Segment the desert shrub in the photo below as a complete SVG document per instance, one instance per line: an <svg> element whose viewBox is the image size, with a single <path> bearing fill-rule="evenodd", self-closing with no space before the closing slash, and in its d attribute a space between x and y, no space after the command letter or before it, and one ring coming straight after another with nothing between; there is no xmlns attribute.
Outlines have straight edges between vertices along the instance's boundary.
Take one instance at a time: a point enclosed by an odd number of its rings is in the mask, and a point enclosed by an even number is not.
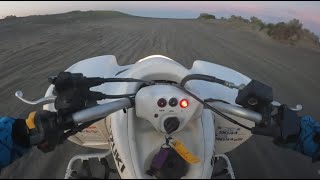
<svg viewBox="0 0 320 180"><path fill-rule="evenodd" d="M258 25L260 28L261 29L262 29L266 26L265 25L262 20L254 16L253 15L250 19L251 23Z"/></svg>
<svg viewBox="0 0 320 180"><path fill-rule="evenodd" d="M303 32L308 34L311 33L309 29L304 28L303 31Z"/></svg>
<svg viewBox="0 0 320 180"><path fill-rule="evenodd" d="M304 28L303 29L303 24L297 19L293 19L286 23L284 22L280 22L276 24L270 23L266 25L265 24L264 30L266 27L267 31L267 34L274 39L278 40L282 40L289 41L291 45L292 44L293 44L301 39L301 37L305 37L306 40L316 45L320 46L319 37L308 29Z"/></svg>
<svg viewBox="0 0 320 180"><path fill-rule="evenodd" d="M270 23L267 25L268 31L267 30L268 35L275 39L280 40L284 40L297 41L300 39L302 30L302 24L297 19L293 19L287 23L283 22L278 22L280 23L274 24Z"/></svg>
<svg viewBox="0 0 320 180"><path fill-rule="evenodd" d="M242 21L246 23L250 23L251 22L247 19L243 18L243 20Z"/></svg>
<svg viewBox="0 0 320 180"><path fill-rule="evenodd" d="M302 23L300 23L298 19L293 19L291 20L287 23L289 27L290 26L292 28L298 29L302 29L302 25L303 27Z"/></svg>
<svg viewBox="0 0 320 180"><path fill-rule="evenodd" d="M243 16L237 16L233 15L227 20L231 21L235 21L249 23L251 22L249 20L242 17Z"/></svg>
<svg viewBox="0 0 320 180"><path fill-rule="evenodd" d="M70 13L81 13L83 11L77 10L73 10L75 11L71 11Z"/></svg>
<svg viewBox="0 0 320 180"><path fill-rule="evenodd" d="M207 13L201 13L199 17L197 18L200 19L216 19L215 16Z"/></svg>
<svg viewBox="0 0 320 180"><path fill-rule="evenodd" d="M229 18L232 20L238 19L237 18L237 16L233 15Z"/></svg>
<svg viewBox="0 0 320 180"><path fill-rule="evenodd" d="M3 19L6 20L14 19L18 18L14 15L10 15L8 16L7 16Z"/></svg>
<svg viewBox="0 0 320 180"><path fill-rule="evenodd" d="M267 33L271 38L292 44L295 44L302 39L305 39L302 41L306 42L310 42L313 44L320 46L319 38L316 34L305 28L303 28L303 24L297 19L295 18L287 22L269 23L265 23L260 19L254 16L250 17L250 21L240 16L232 15L228 20L230 23L235 22L240 22L251 23L253 29L261 31L263 30L263 33ZM261 28L257 28L257 26L259 27Z"/></svg>

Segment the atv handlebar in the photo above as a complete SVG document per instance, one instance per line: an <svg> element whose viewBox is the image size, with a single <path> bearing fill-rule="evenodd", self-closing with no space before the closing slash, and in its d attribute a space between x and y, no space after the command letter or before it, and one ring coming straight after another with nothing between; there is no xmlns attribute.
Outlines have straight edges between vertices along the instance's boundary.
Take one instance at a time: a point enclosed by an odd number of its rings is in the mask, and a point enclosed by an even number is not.
<svg viewBox="0 0 320 180"><path fill-rule="evenodd" d="M72 117L73 121L77 124L82 123L89 122L96 119L103 118L109 115L110 114L122 109L129 108L133 106L133 105L132 101L128 98L123 98L125 99L121 99L107 103L99 105L82 110L72 114Z"/></svg>
<svg viewBox="0 0 320 180"><path fill-rule="evenodd" d="M134 106L133 99L127 98L124 98L103 104L98 105L78 111L72 114L65 116L58 116L57 112L44 111L40 111L36 113L35 122L37 122L37 131L33 131L30 135L35 137L32 144L38 144L38 147L45 152L51 151L57 144L61 143L70 136L78 132L92 124L104 118L113 113L122 109L130 108ZM246 119L256 123L256 124L260 124L263 120L262 114L239 106L225 103L217 101L218 102L209 102L208 105L214 107L220 112ZM294 116L289 116L285 112L285 117L280 118L290 120ZM257 134L261 134L261 131L258 129L251 133ZM269 137L270 132L266 133ZM63 131L68 130L68 133ZM52 132L55 134L52 137ZM284 118L288 116L290 118Z"/></svg>
<svg viewBox="0 0 320 180"><path fill-rule="evenodd" d="M262 121L262 116L261 114L245 108L238 106L221 102L209 102L208 104L213 107L222 112L225 113L239 117L252 121L258 124Z"/></svg>
<svg viewBox="0 0 320 180"><path fill-rule="evenodd" d="M73 122L77 124L82 123L90 122L90 121L105 117L119 110L128 108L133 107L133 103L131 102L129 98L125 98L103 104L88 108L77 112L73 114L72 115ZM262 116L261 114L245 108L238 106L224 103L220 102L210 102L209 105L210 105L222 112L249 120L259 124L262 120Z"/></svg>
<svg viewBox="0 0 320 180"><path fill-rule="evenodd" d="M72 115L73 122L77 124L89 122L100 118L103 118L119 110L133 107L134 106L132 101L128 98L125 98L121 99L110 102L92 107L82 110L79 111L73 114ZM213 107L222 112L225 113L249 120L256 123L256 124L260 124L262 120L262 116L260 113L244 108L240 106L229 104L221 102L209 102L208 104ZM302 109L296 109L290 108L293 110L298 111Z"/></svg>
<svg viewBox="0 0 320 180"><path fill-rule="evenodd" d="M53 99L58 112L51 112L46 110L37 112L34 120L37 125L36 131L31 131L32 144L38 144L43 150L51 150L56 144L61 143L70 136L79 132L96 122L119 110L134 107L134 99L131 98L136 94L109 95L98 92L90 91L90 87L96 86L108 82L142 82L146 85L153 85L156 83L145 81L140 79L124 78L86 78L80 73L61 72L57 77L50 80L51 84L55 84L53 94L57 96L50 97L50 103ZM286 139L290 135L295 134L297 127L289 126L293 124L291 120L298 121L296 111L302 110L302 106L300 105L293 109L279 103L273 104L272 88L257 81L253 80L247 85L243 87L234 85L233 83L221 80L214 77L210 77L202 75L191 75L186 77L186 81L191 79L202 80L221 84L230 88L235 88L239 90L238 95L235 102L241 106L225 103L222 101L206 102L190 92L183 87L178 86L183 90L211 110L227 120L248 130L257 134L267 134L263 132L259 128L269 127L268 132L270 134L281 132L282 139ZM224 114L224 113L249 120L256 123L257 128L253 129L245 126ZM48 97L35 101L27 101L22 98L22 93L17 91L16 96L20 99L30 104L37 104L47 101ZM104 99L117 99L117 100L87 108L88 104L96 103L97 101ZM272 130L275 118L280 128ZM279 111L276 116L272 115L273 108Z"/></svg>

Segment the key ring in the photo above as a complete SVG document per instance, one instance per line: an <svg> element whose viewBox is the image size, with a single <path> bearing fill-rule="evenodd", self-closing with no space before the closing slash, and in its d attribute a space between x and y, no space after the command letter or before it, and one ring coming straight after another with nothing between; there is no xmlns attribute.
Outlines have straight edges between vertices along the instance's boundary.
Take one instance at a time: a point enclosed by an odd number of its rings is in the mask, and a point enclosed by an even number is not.
<svg viewBox="0 0 320 180"><path fill-rule="evenodd" d="M170 140L174 139L170 136L172 135L166 134L165 137L165 143L160 147L163 147L165 145L170 148L171 148L170 141Z"/></svg>

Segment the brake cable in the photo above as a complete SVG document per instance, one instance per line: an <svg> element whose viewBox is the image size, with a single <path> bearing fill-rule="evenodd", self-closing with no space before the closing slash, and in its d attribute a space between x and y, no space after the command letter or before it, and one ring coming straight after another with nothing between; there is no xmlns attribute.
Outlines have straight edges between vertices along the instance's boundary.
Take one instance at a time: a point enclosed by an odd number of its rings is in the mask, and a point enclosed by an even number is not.
<svg viewBox="0 0 320 180"><path fill-rule="evenodd" d="M188 94L199 102L207 108L214 112L220 116L224 118L232 123L237 125L241 127L250 131L251 131L251 128L248 127L240 123L228 116L224 114L218 110L211 106L207 103L199 98L195 95L183 87L179 86L176 86Z"/></svg>
<svg viewBox="0 0 320 180"><path fill-rule="evenodd" d="M216 113L217 114L230 122L239 126L250 131L252 129L238 122L232 118L226 115L220 111L211 106L206 102L202 100L195 95L189 91L184 87L187 82L187 81L194 80L202 80L206 81L220 84L227 87L232 88L238 89L242 88L241 86L237 86L231 82L225 81L212 76L200 74L190 74L192 75L188 75L181 80L180 86L175 86L177 87L185 92L191 96L207 108Z"/></svg>

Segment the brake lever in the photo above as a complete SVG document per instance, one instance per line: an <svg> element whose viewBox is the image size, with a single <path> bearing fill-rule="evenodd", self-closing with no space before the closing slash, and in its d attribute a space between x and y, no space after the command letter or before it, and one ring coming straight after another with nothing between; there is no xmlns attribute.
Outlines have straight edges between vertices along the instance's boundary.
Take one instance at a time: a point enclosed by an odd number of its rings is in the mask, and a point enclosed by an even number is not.
<svg viewBox="0 0 320 180"><path fill-rule="evenodd" d="M47 104L54 103L54 102L56 98L56 96L50 96L46 97L33 101L27 100L23 98L23 92L21 91L16 91L15 94L16 97L27 104L34 105L43 104Z"/></svg>

